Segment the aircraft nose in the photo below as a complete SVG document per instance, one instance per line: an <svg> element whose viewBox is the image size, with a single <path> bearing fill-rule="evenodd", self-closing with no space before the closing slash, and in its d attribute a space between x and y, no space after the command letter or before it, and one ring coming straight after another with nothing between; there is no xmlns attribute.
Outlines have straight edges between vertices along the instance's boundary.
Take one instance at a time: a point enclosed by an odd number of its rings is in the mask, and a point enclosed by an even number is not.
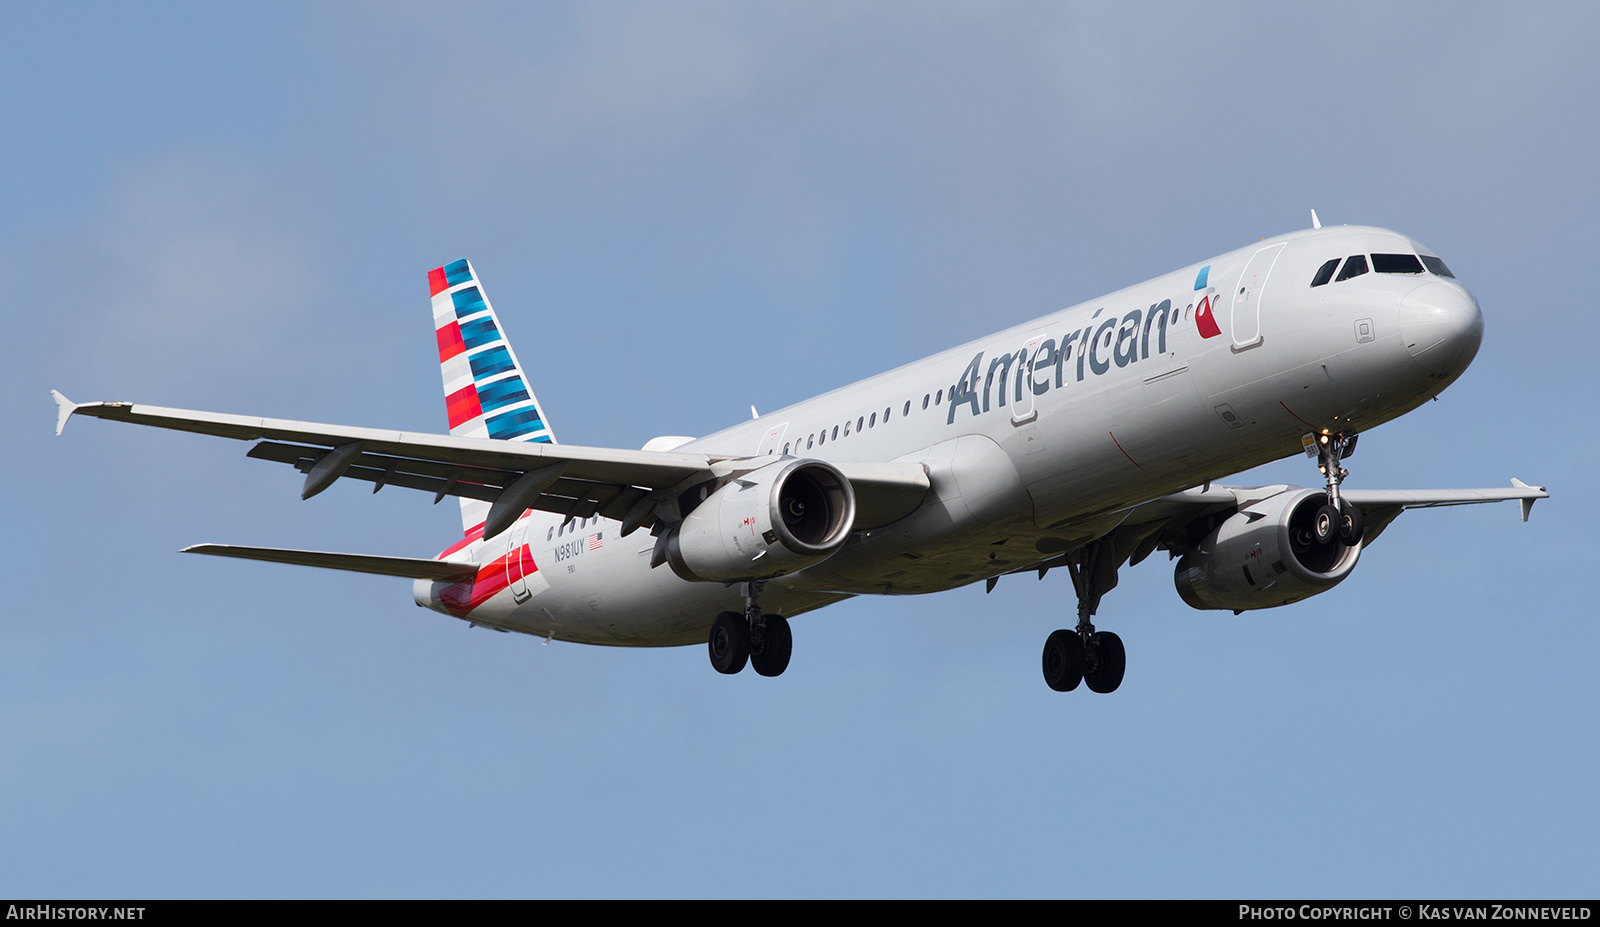
<svg viewBox="0 0 1600 927"><path fill-rule="evenodd" d="M1402 300L1400 308L1400 328L1410 354L1430 375L1442 378L1452 378L1464 371L1476 355L1482 339L1483 318L1476 300L1463 288L1439 282L1429 282L1413 291Z"/></svg>

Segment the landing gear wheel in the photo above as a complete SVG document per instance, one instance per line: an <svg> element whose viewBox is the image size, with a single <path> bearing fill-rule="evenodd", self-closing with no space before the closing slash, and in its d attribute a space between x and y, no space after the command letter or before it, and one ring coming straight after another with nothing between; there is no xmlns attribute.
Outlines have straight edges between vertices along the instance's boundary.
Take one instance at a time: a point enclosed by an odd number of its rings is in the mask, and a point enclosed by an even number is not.
<svg viewBox="0 0 1600 927"><path fill-rule="evenodd" d="M1084 649L1082 640L1078 633L1068 630L1057 630L1048 637L1044 647L1042 659L1044 679L1052 690L1062 692L1073 691L1084 678Z"/></svg>
<svg viewBox="0 0 1600 927"><path fill-rule="evenodd" d="M736 674L743 670L750 653L749 625L743 615L733 612L723 612L716 617L711 628L708 643L709 658L713 666L720 674Z"/></svg>
<svg viewBox="0 0 1600 927"><path fill-rule="evenodd" d="M1119 687L1125 672L1125 649L1119 637L1112 632L1100 631L1092 635L1089 648L1093 655L1089 661L1092 665L1083 675L1089 690L1099 693L1111 693Z"/></svg>
<svg viewBox="0 0 1600 927"><path fill-rule="evenodd" d="M792 651L792 634L787 620L780 615L770 614L763 617L764 631L758 636L752 634L750 661L752 668L762 676L773 677L781 675L789 663Z"/></svg>
<svg viewBox="0 0 1600 927"><path fill-rule="evenodd" d="M1317 510L1313 525L1313 536L1316 544L1320 546L1330 544L1338 534L1341 518L1339 511L1332 506L1325 504Z"/></svg>
<svg viewBox="0 0 1600 927"><path fill-rule="evenodd" d="M1347 546L1353 546L1363 537L1364 525L1363 516L1359 509L1345 500L1342 505L1337 536L1341 544Z"/></svg>

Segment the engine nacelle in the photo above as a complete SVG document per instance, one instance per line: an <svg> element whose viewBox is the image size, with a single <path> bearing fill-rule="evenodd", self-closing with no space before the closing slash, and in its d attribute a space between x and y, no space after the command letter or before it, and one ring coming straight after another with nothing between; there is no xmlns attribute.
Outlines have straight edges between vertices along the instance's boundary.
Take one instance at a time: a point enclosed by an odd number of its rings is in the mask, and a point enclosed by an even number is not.
<svg viewBox="0 0 1600 927"><path fill-rule="evenodd" d="M1174 579L1181 598L1193 608L1243 610L1275 607L1296 602L1332 588L1350 574L1359 557L1361 542L1346 546L1335 537L1322 546L1315 543L1313 530L1318 510L1328 502L1325 491L1313 489L1291 490L1244 507L1221 523L1194 548L1179 558Z"/></svg>
<svg viewBox="0 0 1600 927"><path fill-rule="evenodd" d="M792 460L776 463L728 482L692 510L666 538L666 559L675 573L686 580L726 582L761 580L793 572L826 560L843 545L853 526L856 509L853 489L847 478L830 464L815 460Z"/></svg>

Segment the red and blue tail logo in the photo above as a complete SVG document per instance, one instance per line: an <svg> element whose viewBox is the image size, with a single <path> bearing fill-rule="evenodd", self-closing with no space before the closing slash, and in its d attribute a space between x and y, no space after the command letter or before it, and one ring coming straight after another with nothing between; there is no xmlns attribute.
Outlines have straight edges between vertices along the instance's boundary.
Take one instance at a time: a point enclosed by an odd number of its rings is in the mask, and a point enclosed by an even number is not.
<svg viewBox="0 0 1600 927"><path fill-rule="evenodd" d="M469 262L461 260L429 272L435 327L451 435L553 443L554 438L539 405Z"/></svg>

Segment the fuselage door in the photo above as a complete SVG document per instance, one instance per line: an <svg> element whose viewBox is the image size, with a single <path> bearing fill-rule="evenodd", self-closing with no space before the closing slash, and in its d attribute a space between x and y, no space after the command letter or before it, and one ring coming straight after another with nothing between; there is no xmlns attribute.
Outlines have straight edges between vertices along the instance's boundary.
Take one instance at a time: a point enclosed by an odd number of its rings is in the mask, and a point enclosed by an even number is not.
<svg viewBox="0 0 1600 927"><path fill-rule="evenodd" d="M528 588L527 575L535 570L531 550L527 542L527 536L531 519L524 518L515 523L508 533L510 547L506 559L507 580L515 601L520 603L527 600L531 594Z"/></svg>
<svg viewBox="0 0 1600 927"><path fill-rule="evenodd" d="M1261 343L1260 313L1263 296L1272 267L1286 244L1280 243L1259 250L1253 255L1241 274L1231 298L1231 316L1233 349L1240 350L1251 348Z"/></svg>
<svg viewBox="0 0 1600 927"><path fill-rule="evenodd" d="M1014 401L1011 407L1011 420L1014 425L1022 425L1032 421L1037 417L1034 407L1033 370L1034 362L1045 336L1041 334L1033 337L1022 351L1020 357L1020 363L1015 378L1015 386L1013 390Z"/></svg>

